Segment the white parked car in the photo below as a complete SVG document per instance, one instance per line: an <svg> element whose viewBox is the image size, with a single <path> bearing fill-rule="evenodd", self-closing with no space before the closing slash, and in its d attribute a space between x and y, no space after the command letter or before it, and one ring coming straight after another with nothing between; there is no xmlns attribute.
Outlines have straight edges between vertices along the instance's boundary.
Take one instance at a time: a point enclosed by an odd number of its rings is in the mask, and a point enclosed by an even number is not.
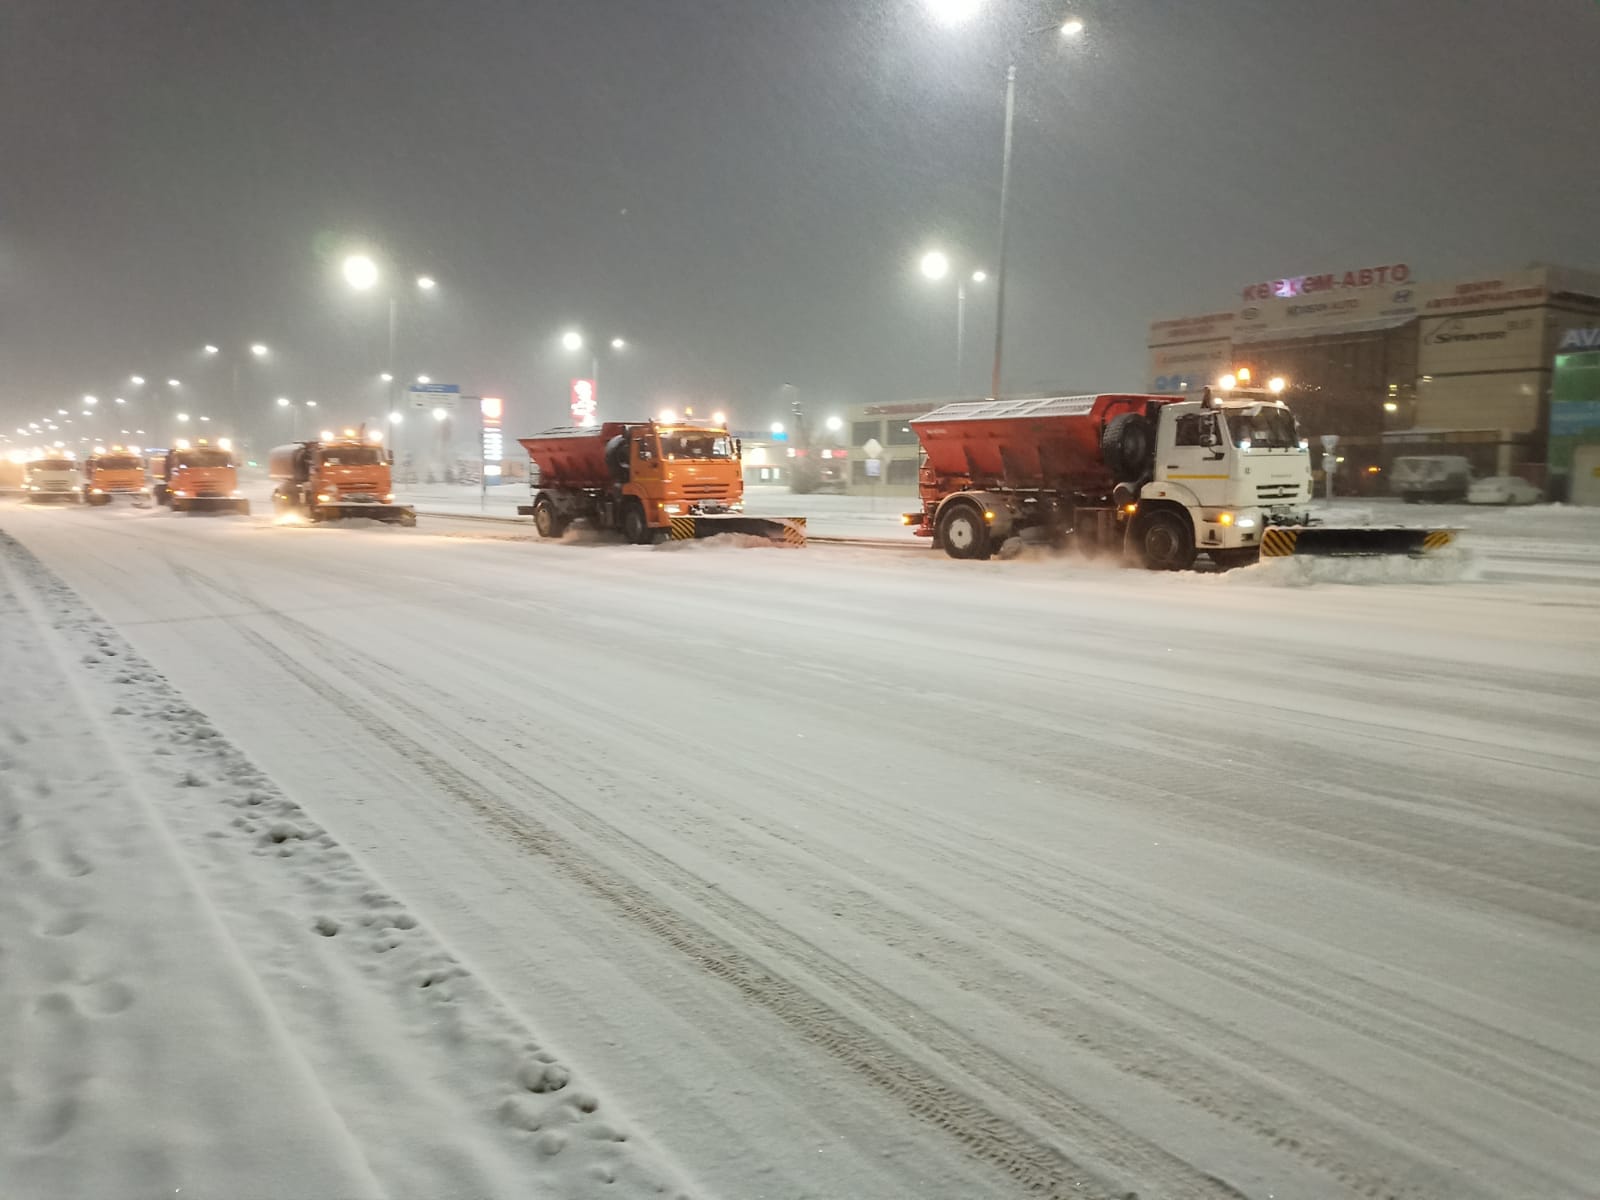
<svg viewBox="0 0 1600 1200"><path fill-rule="evenodd" d="M1539 489L1522 478L1514 476L1495 476L1474 481L1468 490L1467 501L1473 504L1498 505L1515 505L1539 503L1543 498Z"/></svg>

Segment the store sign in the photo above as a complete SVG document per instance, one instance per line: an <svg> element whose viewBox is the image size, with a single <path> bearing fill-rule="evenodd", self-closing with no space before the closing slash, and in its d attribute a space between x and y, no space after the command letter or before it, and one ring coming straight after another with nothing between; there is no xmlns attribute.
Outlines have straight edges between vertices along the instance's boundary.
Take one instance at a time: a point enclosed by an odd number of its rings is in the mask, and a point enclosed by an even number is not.
<svg viewBox="0 0 1600 1200"><path fill-rule="evenodd" d="M1565 351L1596 349L1600 349L1600 327L1581 329L1576 328L1567 330L1563 336L1559 349Z"/></svg>
<svg viewBox="0 0 1600 1200"><path fill-rule="evenodd" d="M1412 277L1409 265L1404 263L1285 278L1247 285L1242 291L1242 299L1247 304L1276 298L1281 299L1345 290L1387 286L1407 283Z"/></svg>
<svg viewBox="0 0 1600 1200"><path fill-rule="evenodd" d="M1522 279L1491 279L1467 282L1455 285L1445 293L1437 295L1427 301L1426 308L1433 311L1456 309L1477 309L1529 303L1544 300L1546 292L1541 276L1531 273Z"/></svg>
<svg viewBox="0 0 1600 1200"><path fill-rule="evenodd" d="M1464 372L1535 370L1543 365L1543 324L1538 318L1525 312L1499 312L1425 318L1421 321L1418 369L1422 374L1451 374Z"/></svg>
<svg viewBox="0 0 1600 1200"><path fill-rule="evenodd" d="M575 427L591 427L597 424L597 403L594 381L589 379L575 379L571 381L570 396L570 407L572 422Z"/></svg>

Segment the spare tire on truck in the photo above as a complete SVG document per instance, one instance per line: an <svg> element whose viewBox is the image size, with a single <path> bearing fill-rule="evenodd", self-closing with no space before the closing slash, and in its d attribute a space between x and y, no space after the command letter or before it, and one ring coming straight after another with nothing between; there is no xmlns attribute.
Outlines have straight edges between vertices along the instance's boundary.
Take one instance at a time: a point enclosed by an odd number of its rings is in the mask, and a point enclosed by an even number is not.
<svg viewBox="0 0 1600 1200"><path fill-rule="evenodd" d="M1127 482L1144 478L1149 471L1153 460L1155 445L1154 430L1150 422L1140 413L1128 412L1114 417L1106 426L1102 436L1101 449L1103 460L1117 482Z"/></svg>

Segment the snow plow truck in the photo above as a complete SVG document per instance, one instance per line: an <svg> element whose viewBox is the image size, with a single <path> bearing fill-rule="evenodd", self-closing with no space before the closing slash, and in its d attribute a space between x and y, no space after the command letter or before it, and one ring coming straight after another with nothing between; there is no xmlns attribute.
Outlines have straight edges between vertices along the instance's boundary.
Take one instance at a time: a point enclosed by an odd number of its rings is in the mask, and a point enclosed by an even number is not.
<svg viewBox="0 0 1600 1200"><path fill-rule="evenodd" d="M182 440L161 458L162 486L160 502L169 506L176 512L227 512L248 515L250 504L239 489L237 466L229 439L218 439L214 444L202 438L192 445Z"/></svg>
<svg viewBox="0 0 1600 1200"><path fill-rule="evenodd" d="M724 427L685 422L609 422L587 427L563 427L518 440L530 455L530 504L517 506L519 514L532 516L542 538L559 538L573 520L585 519L598 529L618 529L631 544L710 537L728 533L754 535L784 545L805 545L805 518L760 518L743 514L744 489L739 441Z"/></svg>
<svg viewBox="0 0 1600 1200"><path fill-rule="evenodd" d="M136 450L113 445L110 449L98 449L84 461L84 481L82 488L84 503L94 506L110 505L118 496L128 498L138 505L148 504L151 489L147 486L144 459Z"/></svg>
<svg viewBox="0 0 1600 1200"><path fill-rule="evenodd" d="M375 437L358 430L346 430L343 437L326 437L321 440L297 442L275 448L269 452L269 474L274 482L273 505L278 516L302 515L312 522L349 518L365 518L409 526L416 525L415 508L395 502L391 472L392 456Z"/></svg>
<svg viewBox="0 0 1600 1200"><path fill-rule="evenodd" d="M1208 388L1198 396L1108 394L954 403L911 421L925 455L918 479L922 509L902 518L954 558L988 559L1008 538L1038 529L1050 541L1121 554L1125 561L1154 570L1188 570L1202 554L1222 570L1288 555L1425 555L1452 544L1457 530L1374 526L1334 527L1311 522L1312 479L1309 448L1288 406L1268 391L1237 390L1217 395Z"/></svg>

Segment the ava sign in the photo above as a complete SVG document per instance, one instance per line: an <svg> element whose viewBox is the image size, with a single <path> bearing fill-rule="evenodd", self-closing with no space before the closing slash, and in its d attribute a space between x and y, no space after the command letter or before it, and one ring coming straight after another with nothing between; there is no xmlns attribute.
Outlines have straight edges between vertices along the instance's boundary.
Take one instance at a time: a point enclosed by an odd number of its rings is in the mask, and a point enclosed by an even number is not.
<svg viewBox="0 0 1600 1200"><path fill-rule="evenodd" d="M1600 327L1582 329L1576 328L1567 330L1564 335L1560 344L1560 351L1587 350L1600 350Z"/></svg>

